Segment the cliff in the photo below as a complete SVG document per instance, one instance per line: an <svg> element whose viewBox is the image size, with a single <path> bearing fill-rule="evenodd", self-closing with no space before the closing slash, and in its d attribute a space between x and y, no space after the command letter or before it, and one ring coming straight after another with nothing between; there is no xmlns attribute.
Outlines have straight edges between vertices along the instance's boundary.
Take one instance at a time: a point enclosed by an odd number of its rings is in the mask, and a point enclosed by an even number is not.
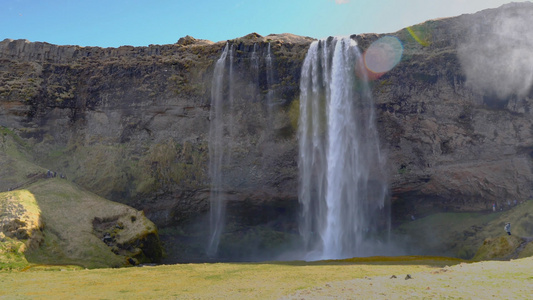
<svg viewBox="0 0 533 300"><path fill-rule="evenodd" d="M532 198L532 154L531 108L533 97L531 65L533 58L525 45L532 42L530 30L522 30L533 10L532 3L514 3L500 8L454 18L430 21L395 33L404 43L404 56L401 63L374 83L374 98L380 112L379 120L383 141L388 150L393 197L405 204L408 210L447 210L472 211L489 210L495 202L498 209L506 209L515 199L522 200ZM530 67L528 71L522 71L525 65ZM414 37L425 39L418 43Z"/></svg>
<svg viewBox="0 0 533 300"><path fill-rule="evenodd" d="M0 181L4 184L11 184L7 191L0 192L0 269L21 269L34 264L69 264L82 266L87 268L102 267L117 267L135 264L159 262L164 254L155 225L140 212L128 206L104 199L68 181L59 173L55 174L28 161L28 144L7 129L0 130L0 163L2 170Z"/></svg>
<svg viewBox="0 0 533 300"><path fill-rule="evenodd" d="M0 125L13 130L31 149L31 155L38 165L65 173L68 179L103 197L141 209L159 227L184 227L202 219L209 207L208 151L211 93L215 64L227 42L235 47L234 70L237 94L233 114L235 137L233 144L230 186L224 191L230 199L228 206L230 222L252 226L268 224L284 232L296 233L298 172L297 165L298 146L296 140L300 71L308 46L314 39L287 34L263 36L251 34L238 39L215 43L187 37L172 45L108 48L64 46L8 40L0 41ZM506 53L523 48L532 39L499 32L497 25L505 25L510 16L520 19L533 14L532 3L521 3L454 18L428 21L391 34L402 42L404 49L402 60L395 68L371 82L374 100L377 108L380 138L388 160L393 218L400 221L413 214L420 215L440 211L482 211L491 209L494 202L500 208L517 199L530 199L533 183L533 146L532 115L533 93L530 83L514 80L521 85L516 86L498 78L483 80L478 74L497 73L492 69L478 70L470 52L486 58L483 64L493 64L498 57L505 61ZM354 37L363 51L381 35L368 34ZM268 82L265 55L271 47L273 82ZM0 190L7 190L14 182L0 181ZM500 48L483 51L489 41ZM252 64L254 55L262 57L256 67Z"/></svg>

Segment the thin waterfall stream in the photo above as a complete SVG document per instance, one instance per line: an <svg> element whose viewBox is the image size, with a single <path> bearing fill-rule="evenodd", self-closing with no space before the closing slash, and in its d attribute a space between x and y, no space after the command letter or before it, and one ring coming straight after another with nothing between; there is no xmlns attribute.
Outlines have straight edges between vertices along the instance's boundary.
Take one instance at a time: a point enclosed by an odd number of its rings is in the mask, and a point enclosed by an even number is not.
<svg viewBox="0 0 533 300"><path fill-rule="evenodd" d="M228 215L228 202L235 198L235 190L247 186L249 178L237 178L244 174L239 164L239 156L244 151L269 151L258 145L258 149L238 149L242 145L248 143L241 140L245 137L238 131L243 130L242 113L238 111L245 107L258 109L257 119L252 126L264 127L267 134L261 138L261 144L272 137L272 122L274 97L275 93L270 89L274 83L273 58L270 45L262 49L256 42L247 54L232 43L227 43L215 65L213 76L211 91L209 142L209 173L211 184L209 199L210 209L209 213L210 229L206 252L207 256L213 259L220 258L219 249L224 238L226 223L231 221L232 214ZM255 172L263 172L264 169L257 168L257 170L243 170L250 173ZM267 92L263 94L260 88L266 88ZM248 78L242 74L251 74ZM252 127L248 126L245 130Z"/></svg>
<svg viewBox="0 0 533 300"><path fill-rule="evenodd" d="M230 46L227 43L222 53L215 66L213 83L211 93L210 127L209 134L209 173L211 181L211 189L209 198L210 202L210 237L207 249L207 254L210 258L215 255L220 241L220 237L224 226L225 206L225 200L222 193L223 183L223 178L222 169L225 158L223 137L224 131L224 75L226 60Z"/></svg>

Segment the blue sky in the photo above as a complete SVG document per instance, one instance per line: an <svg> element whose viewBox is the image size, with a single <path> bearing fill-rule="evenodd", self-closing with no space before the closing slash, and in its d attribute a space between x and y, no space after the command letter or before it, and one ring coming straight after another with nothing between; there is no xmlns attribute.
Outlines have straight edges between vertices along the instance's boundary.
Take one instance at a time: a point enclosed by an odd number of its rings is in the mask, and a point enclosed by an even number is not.
<svg viewBox="0 0 533 300"><path fill-rule="evenodd" d="M62 45L70 45L116 47L123 45L144 46L151 44L173 44L181 37L188 35L201 39L207 39L215 42L240 37L253 32L263 35L274 33L290 33L317 38L364 33L389 33L434 18L454 16L499 6L512 1L496 0L224 0L32 0L0 0L0 40L7 38L46 42Z"/></svg>

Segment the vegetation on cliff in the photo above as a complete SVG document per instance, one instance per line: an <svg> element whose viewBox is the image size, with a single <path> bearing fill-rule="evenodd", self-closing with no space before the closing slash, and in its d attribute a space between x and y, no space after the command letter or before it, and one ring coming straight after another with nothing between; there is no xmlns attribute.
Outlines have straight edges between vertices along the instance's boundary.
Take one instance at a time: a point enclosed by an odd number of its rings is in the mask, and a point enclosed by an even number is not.
<svg viewBox="0 0 533 300"><path fill-rule="evenodd" d="M515 259L529 256L533 254L530 250L533 246L533 199L521 203L511 204L503 210L495 212L471 213L440 213L405 222L397 228L395 232L406 248L408 253L427 254L436 254L475 260L500 259ZM506 222L511 222L512 235L508 236L504 229Z"/></svg>
<svg viewBox="0 0 533 300"><path fill-rule="evenodd" d="M78 265L90 268L99 267L116 267L151 262L159 262L164 255L155 225L140 212L128 206L107 200L87 191L66 179L56 172L46 170L28 161L24 152L25 147L16 136L4 127L0 142L0 162L2 166L0 177L0 269L19 269L36 264L67 264Z"/></svg>

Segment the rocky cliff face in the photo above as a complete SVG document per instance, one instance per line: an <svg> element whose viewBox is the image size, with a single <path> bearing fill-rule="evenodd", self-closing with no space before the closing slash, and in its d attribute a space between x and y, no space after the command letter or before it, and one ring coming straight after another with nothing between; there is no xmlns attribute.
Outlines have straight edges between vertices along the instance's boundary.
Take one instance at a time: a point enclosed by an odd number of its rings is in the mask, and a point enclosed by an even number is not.
<svg viewBox="0 0 533 300"><path fill-rule="evenodd" d="M430 21L395 33L404 43L405 50L402 62L393 70L374 82L374 98L380 112L379 123L381 129L383 144L387 145L393 198L397 200L398 214L404 204L406 215L409 211L438 209L466 211L489 210L495 202L499 210L516 200L529 199L532 195L532 147L533 143L531 109L533 98L531 62L532 56L524 44L533 43L531 36L517 39L516 24L525 24L533 11L532 3L509 5L496 9L449 19ZM530 66L528 71L520 72L523 63ZM530 79L525 81L512 80L520 76Z"/></svg>
<svg viewBox="0 0 533 300"><path fill-rule="evenodd" d="M72 180L104 197L143 209L148 217L161 227L190 223L208 210L209 202L208 153L209 113L214 66L226 42L213 43L187 37L172 45L156 45L110 49L55 45L8 40L0 41L0 125L11 128L32 146L35 159L42 166L63 172ZM395 68L371 82L377 108L380 137L388 158L394 218L401 219L410 214L423 214L438 210L476 211L490 209L495 202L499 207L515 199L525 199L531 197L533 178L533 131L532 116L533 92L530 86L504 94L482 88L471 69L481 63L473 63L468 53L479 51L468 41L501 38L503 44L515 49L532 42L530 37L518 42L491 30L489 25L495 20L505 25L507 15L521 17L533 14L533 5L525 3L448 19L429 21L392 34L400 39L404 47L403 59ZM233 113L236 133L232 166L232 187L225 191L230 199L229 208L252 224L267 223L278 217L294 219L286 230L294 230L298 180L296 131L297 127L300 68L312 39L285 34L263 37L253 34L227 42L236 46L234 69L239 91ZM264 57L269 43L273 57L273 83L268 85ZM380 35L354 36L363 51ZM490 55L505 55L507 47L493 50ZM253 67L253 55L262 56L261 63ZM266 103L269 93L274 93L273 106Z"/></svg>
<svg viewBox="0 0 533 300"><path fill-rule="evenodd" d="M152 46L142 48L122 47L115 49L87 48L5 40L0 43L1 77L1 125L11 128L32 145L35 158L40 165L64 173L69 179L100 195L141 209L160 227L187 222L208 211L209 179L207 174L211 87L214 65L227 42L214 43L186 37L174 45ZM295 157L297 153L295 137L297 114L291 118L286 116L294 113L293 100L298 98L300 67L311 39L286 34L263 37L253 34L228 42L235 46L236 102L234 116L238 136L233 147L232 188L226 192L236 204L247 200L255 205L296 199L297 170ZM264 58L269 44L274 57L272 64L275 81L271 85L276 101L274 109L266 103L268 91ZM252 64L253 54L260 57L256 69Z"/></svg>

